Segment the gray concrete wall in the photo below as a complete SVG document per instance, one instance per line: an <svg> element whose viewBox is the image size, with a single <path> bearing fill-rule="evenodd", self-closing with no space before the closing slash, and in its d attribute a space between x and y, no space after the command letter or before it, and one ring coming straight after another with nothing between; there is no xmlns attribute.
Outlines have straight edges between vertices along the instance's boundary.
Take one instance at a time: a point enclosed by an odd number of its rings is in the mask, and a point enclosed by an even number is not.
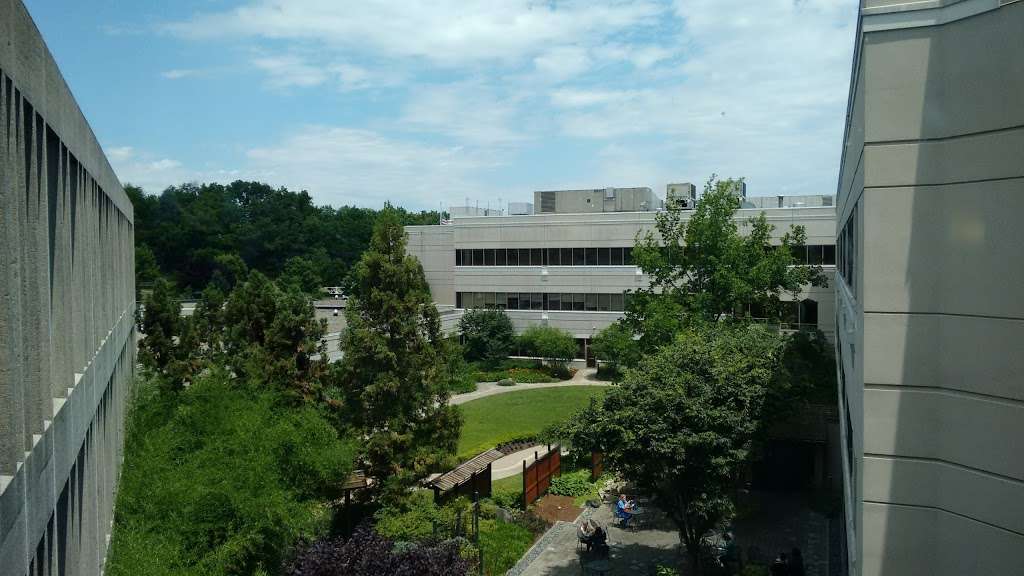
<svg viewBox="0 0 1024 576"><path fill-rule="evenodd" d="M32 574L100 574L105 556L120 463L125 400L134 372L134 256L132 207L21 1L0 0L0 375L0 576Z"/></svg>
<svg viewBox="0 0 1024 576"><path fill-rule="evenodd" d="M853 465L847 472L852 573L867 575L1024 574L1024 450L1016 439L1024 437L1024 364L1020 354L1024 333L1024 305L1018 295L1024 290L1024 230L1017 218L1024 206L1024 3L993 0L911 2L868 0L862 10L838 197L839 229L856 207L858 256L855 278L838 281L839 348L844 357L845 397L849 409Z"/></svg>

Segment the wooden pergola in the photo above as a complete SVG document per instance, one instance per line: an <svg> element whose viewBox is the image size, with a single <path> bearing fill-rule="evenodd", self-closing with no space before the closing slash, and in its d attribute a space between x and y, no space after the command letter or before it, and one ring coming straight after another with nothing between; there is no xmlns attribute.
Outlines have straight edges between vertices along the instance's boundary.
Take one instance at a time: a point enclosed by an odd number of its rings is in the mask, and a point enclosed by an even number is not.
<svg viewBox="0 0 1024 576"><path fill-rule="evenodd" d="M505 455L505 454L493 448L477 455L461 464L452 470L432 480L426 482L426 486L434 490L436 502L451 493L473 497L476 492L480 497L491 496L491 464Z"/></svg>

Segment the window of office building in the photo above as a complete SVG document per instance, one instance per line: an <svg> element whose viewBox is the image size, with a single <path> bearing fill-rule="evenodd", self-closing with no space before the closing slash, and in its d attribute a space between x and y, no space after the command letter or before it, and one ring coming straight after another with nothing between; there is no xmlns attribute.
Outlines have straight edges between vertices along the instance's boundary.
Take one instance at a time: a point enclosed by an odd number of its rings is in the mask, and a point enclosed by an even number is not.
<svg viewBox="0 0 1024 576"><path fill-rule="evenodd" d="M547 266L556 266L560 265L560 250L556 248L547 248Z"/></svg>
<svg viewBox="0 0 1024 576"><path fill-rule="evenodd" d="M531 300L531 310L544 310L544 301L542 293L533 293Z"/></svg>
<svg viewBox="0 0 1024 576"><path fill-rule="evenodd" d="M593 248L584 247L580 248L515 248L455 249L455 266L611 266L632 265L632 248L628 247ZM805 261L807 257L805 249L799 257L801 261ZM820 250L816 258L821 256Z"/></svg>
<svg viewBox="0 0 1024 576"><path fill-rule="evenodd" d="M513 310L589 311L604 311L623 312L626 302L626 295L622 293L600 293L594 294L572 293L516 293L494 292L456 292L456 307L465 309L484 308L491 308Z"/></svg>

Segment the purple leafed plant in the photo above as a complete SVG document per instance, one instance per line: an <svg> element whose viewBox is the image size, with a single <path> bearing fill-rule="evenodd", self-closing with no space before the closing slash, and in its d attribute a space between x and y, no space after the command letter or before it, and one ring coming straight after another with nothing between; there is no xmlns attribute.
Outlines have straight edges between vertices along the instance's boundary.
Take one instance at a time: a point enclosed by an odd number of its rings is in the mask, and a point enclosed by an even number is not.
<svg viewBox="0 0 1024 576"><path fill-rule="evenodd" d="M317 541L300 551L285 573L289 576L465 576L469 571L469 563L460 556L458 547L453 541L430 546L422 545L396 551L394 542L377 534L370 524L364 523L358 527L349 539L329 538Z"/></svg>

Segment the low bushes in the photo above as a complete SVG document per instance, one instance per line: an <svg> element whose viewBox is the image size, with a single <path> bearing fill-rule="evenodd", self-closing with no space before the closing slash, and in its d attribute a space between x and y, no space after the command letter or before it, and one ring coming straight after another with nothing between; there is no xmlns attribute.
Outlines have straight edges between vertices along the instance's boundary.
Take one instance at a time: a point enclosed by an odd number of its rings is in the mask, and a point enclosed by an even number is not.
<svg viewBox="0 0 1024 576"><path fill-rule="evenodd" d="M300 551L284 572L285 576L334 576L338 574L357 576L462 576L469 573L471 562L465 558L462 544L455 539L434 544L401 545L379 533L367 523L360 525L348 540L337 538L322 539Z"/></svg>
<svg viewBox="0 0 1024 576"><path fill-rule="evenodd" d="M217 370L179 392L159 391L154 383L142 382L128 425L125 461L118 492L114 535L106 573L113 576L156 575L207 575L248 574L262 570L278 574L286 552L297 539L324 533L330 521L328 508L321 502L337 496L334 489L351 469L353 450L317 409L295 406L274 392L247 389Z"/></svg>
<svg viewBox="0 0 1024 576"><path fill-rule="evenodd" d="M507 359L496 363L484 363L478 362L469 364L469 379L475 382L499 382L505 379L510 379L517 383L538 383L555 382L573 377L572 372L561 366L550 367L542 365L537 360L521 359Z"/></svg>
<svg viewBox="0 0 1024 576"><path fill-rule="evenodd" d="M535 534L525 527L519 524L502 522L497 520L480 520L480 535L479 546L483 553L485 573L494 576L505 574L523 556L533 543Z"/></svg>
<svg viewBox="0 0 1024 576"><path fill-rule="evenodd" d="M581 470L561 475L551 480L550 487L550 494L576 497L586 495L591 491L592 485L590 481L590 473L586 470Z"/></svg>
<svg viewBox="0 0 1024 576"><path fill-rule="evenodd" d="M383 508L375 514L376 530L379 536L400 545L395 547L403 550L428 545L432 542L444 541L454 537L466 539L466 544L461 555L475 565L477 558L476 551L467 543L473 540L472 523L472 504L465 498L458 498L443 506L436 506L431 491L421 490L413 493L401 508ZM517 562L533 542L535 535L528 526L518 523L508 523L497 519L495 505L483 500L481 504L479 546L483 553L485 573L494 576L503 574Z"/></svg>

